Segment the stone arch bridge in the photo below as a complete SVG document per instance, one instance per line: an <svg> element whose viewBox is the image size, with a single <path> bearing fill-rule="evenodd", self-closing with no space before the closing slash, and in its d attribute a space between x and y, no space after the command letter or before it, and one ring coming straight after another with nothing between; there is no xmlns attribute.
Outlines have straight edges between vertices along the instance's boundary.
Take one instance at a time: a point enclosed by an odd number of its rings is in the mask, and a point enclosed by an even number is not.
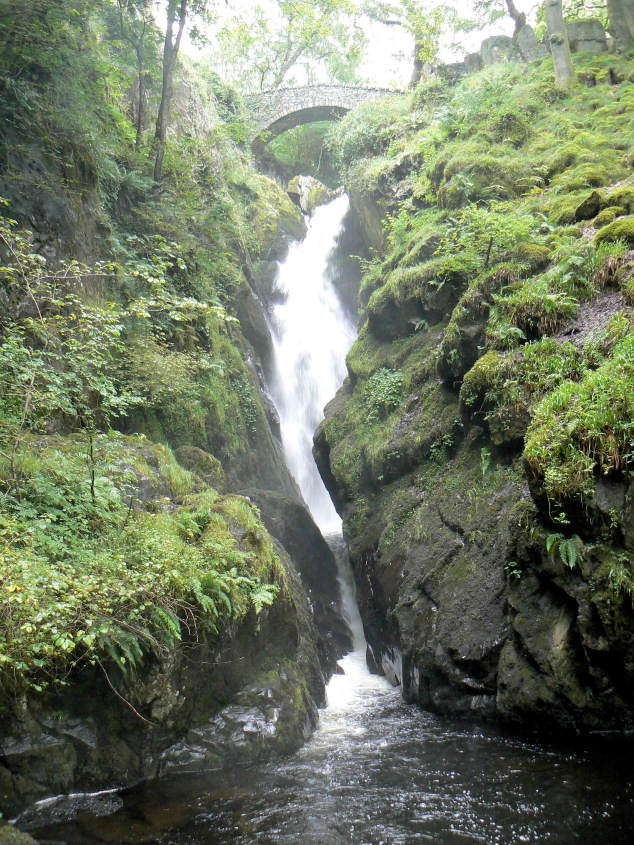
<svg viewBox="0 0 634 845"><path fill-rule="evenodd" d="M251 140L255 144L264 144L288 130L300 125L313 122L338 119L357 105L368 100L379 99L398 92L385 89L338 85L316 85L290 88L273 89L246 96L244 100L247 111L251 117L253 128Z"/></svg>

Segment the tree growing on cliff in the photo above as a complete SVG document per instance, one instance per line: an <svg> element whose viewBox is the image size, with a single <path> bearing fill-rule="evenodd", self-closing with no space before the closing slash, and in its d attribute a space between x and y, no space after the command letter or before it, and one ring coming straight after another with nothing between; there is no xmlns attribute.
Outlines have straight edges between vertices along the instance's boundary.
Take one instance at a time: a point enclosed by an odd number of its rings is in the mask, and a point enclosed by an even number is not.
<svg viewBox="0 0 634 845"><path fill-rule="evenodd" d="M161 178L166 145L170 106L173 94L173 77L187 21L194 16L204 16L212 4L209 0L165 0L166 22L163 51L161 97L156 121L155 136L155 149L154 180L158 182Z"/></svg>

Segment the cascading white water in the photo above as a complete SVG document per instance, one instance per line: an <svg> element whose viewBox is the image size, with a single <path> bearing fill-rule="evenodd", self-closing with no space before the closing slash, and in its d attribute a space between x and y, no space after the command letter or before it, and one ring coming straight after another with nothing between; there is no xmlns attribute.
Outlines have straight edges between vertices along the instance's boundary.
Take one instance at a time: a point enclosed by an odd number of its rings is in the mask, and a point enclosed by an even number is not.
<svg viewBox="0 0 634 845"><path fill-rule="evenodd" d="M360 700L378 688L385 688L387 682L369 673L366 665L363 629L356 602L353 578L340 537L341 523L319 474L312 455L313 434L323 417L324 406L335 395L346 375L345 357L356 336L356 330L345 313L329 272L329 261L336 246L349 205L348 197L344 195L318 208L309 222L305 239L291 247L287 259L280 267L276 283L281 299L272 312L272 327L275 358L272 394L280 416L282 440L287 463L315 520L337 556L344 613L353 635L354 650L340 662L345 674L333 676L328 686L328 708L322 715L319 738L347 730L348 723L341 717L359 705Z"/></svg>
<svg viewBox="0 0 634 845"><path fill-rule="evenodd" d="M335 395L346 374L345 357L355 337L355 329L346 316L328 272L328 263L342 229L343 221L349 207L348 198L344 195L316 210L308 225L308 231L304 240L291 246L286 260L280 267L276 287L283 299L274 308L272 313L275 373L272 393L280 418L283 445L287 463L316 522L324 534L340 532L341 523L320 477L312 455L313 434L323 416L324 405Z"/></svg>

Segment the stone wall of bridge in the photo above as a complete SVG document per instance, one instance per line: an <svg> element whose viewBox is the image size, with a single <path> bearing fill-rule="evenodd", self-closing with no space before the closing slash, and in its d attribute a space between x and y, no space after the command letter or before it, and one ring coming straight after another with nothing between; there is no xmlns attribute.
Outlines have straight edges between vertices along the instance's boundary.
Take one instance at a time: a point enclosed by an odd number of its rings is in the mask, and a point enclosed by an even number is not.
<svg viewBox="0 0 634 845"><path fill-rule="evenodd" d="M252 119L254 138L265 131L270 137L274 137L294 126L319 120L336 119L366 100L379 99L395 92L385 89L338 85L314 85L265 91L245 97L245 104Z"/></svg>

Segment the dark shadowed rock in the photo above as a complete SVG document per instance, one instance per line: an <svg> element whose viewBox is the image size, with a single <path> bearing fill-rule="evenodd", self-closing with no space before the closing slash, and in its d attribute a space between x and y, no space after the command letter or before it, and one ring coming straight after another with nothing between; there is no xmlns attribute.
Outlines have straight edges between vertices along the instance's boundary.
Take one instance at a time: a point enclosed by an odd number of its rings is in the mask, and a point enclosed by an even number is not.
<svg viewBox="0 0 634 845"><path fill-rule="evenodd" d="M335 557L304 504L300 501L272 491L248 489L243 491L260 509L262 519L267 529L284 547L292 559L300 574L314 612L316 626L319 633L319 652L327 676L334 672L337 659L352 646L350 633L342 617L341 600Z"/></svg>

